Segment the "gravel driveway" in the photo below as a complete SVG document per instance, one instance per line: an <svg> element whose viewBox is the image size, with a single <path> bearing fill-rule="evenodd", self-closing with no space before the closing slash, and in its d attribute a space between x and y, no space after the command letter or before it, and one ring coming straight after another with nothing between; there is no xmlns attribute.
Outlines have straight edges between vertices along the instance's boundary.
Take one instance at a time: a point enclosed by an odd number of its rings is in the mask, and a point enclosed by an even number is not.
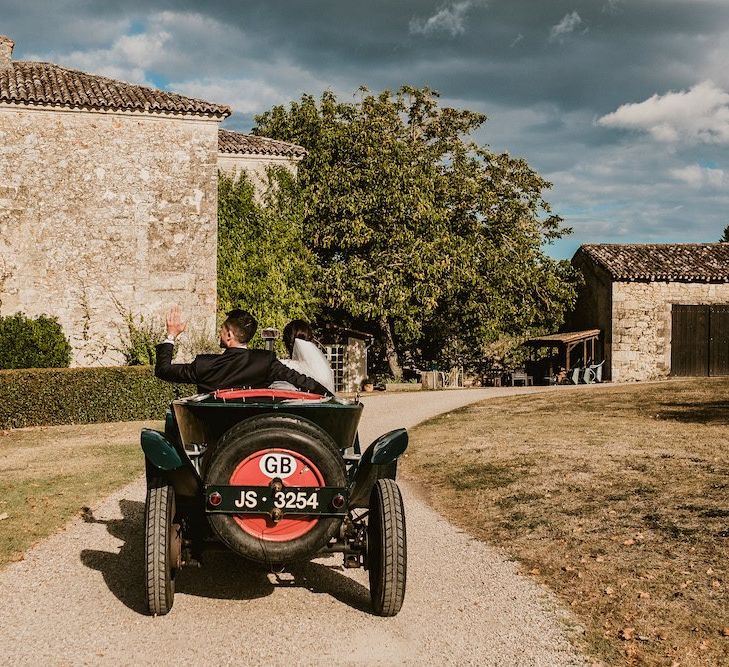
<svg viewBox="0 0 729 667"><path fill-rule="evenodd" d="M408 587L402 612L392 619L370 615L366 572L341 569L341 557L324 558L297 568L292 574L275 575L251 568L228 552L209 553L204 569L184 569L178 578L175 604L169 616L153 618L144 615L141 527L145 489L143 479L117 492L94 508L92 522L74 521L63 531L31 550L24 561L13 564L0 574L0 664L230 664L253 665L346 664L571 665L584 664L565 639L565 615L546 591L516 573L516 567L496 549L472 539L449 524L422 501L412 489L404 488L409 548ZM410 426L430 417L485 398L534 390L497 388L366 397L360 433L364 444L393 427Z"/></svg>

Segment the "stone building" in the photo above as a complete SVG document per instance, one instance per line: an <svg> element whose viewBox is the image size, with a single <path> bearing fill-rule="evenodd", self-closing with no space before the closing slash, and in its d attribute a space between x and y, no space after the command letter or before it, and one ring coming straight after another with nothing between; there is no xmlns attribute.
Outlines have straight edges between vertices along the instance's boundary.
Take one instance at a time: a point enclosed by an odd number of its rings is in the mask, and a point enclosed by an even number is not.
<svg viewBox="0 0 729 667"><path fill-rule="evenodd" d="M43 313L57 316L72 344L74 366L122 362L118 347L126 313L149 318L158 317L169 303L178 303L200 330L215 333L218 136L219 122L231 113L228 107L72 70L48 63L12 60L13 40L0 36L0 314L20 312L33 316Z"/></svg>
<svg viewBox="0 0 729 667"><path fill-rule="evenodd" d="M585 281L569 326L575 329L601 329L606 376L614 381L646 380L676 375L729 375L729 243L709 243L705 244L602 244L581 246L573 258L573 265L582 271Z"/></svg>
<svg viewBox="0 0 729 667"><path fill-rule="evenodd" d="M320 340L321 347L334 373L336 391L351 392L360 391L368 373L368 349L373 341L373 335L344 327L329 324L321 327Z"/></svg>
<svg viewBox="0 0 729 667"><path fill-rule="evenodd" d="M293 144L268 138L220 129L218 147L218 165L220 170L236 177L243 171L247 173L260 193L267 183L266 172L269 167L281 166L295 172L299 161L305 156L306 152L303 147Z"/></svg>

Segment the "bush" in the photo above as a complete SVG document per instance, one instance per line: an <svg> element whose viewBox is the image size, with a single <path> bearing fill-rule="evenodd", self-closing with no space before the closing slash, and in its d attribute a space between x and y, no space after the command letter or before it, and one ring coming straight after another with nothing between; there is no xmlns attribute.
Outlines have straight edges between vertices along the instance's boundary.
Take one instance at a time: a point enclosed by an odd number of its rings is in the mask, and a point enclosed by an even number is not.
<svg viewBox="0 0 729 667"><path fill-rule="evenodd" d="M43 315L32 320L21 313L0 318L0 369L47 368L69 367L71 356L71 347L57 319Z"/></svg>
<svg viewBox="0 0 729 667"><path fill-rule="evenodd" d="M154 365L156 358L156 346L165 338L166 332L165 325L159 320L153 317L145 319L142 315L135 317L130 311L124 312L120 311L124 318L124 327L120 329L122 347L115 349L124 355L125 363L129 366Z"/></svg>
<svg viewBox="0 0 729 667"><path fill-rule="evenodd" d="M169 403L175 398L196 393L196 388L189 385L175 385L158 380L149 366L128 367L39 369L25 370L0 370L0 425L2 429L44 425L98 423L152 419L162 419Z"/></svg>

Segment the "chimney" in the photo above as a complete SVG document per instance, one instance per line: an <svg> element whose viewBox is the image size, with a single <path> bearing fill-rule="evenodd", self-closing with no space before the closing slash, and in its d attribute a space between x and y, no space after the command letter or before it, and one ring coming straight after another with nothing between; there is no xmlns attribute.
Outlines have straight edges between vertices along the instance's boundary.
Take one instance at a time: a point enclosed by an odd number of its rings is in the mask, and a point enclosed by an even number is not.
<svg viewBox="0 0 729 667"><path fill-rule="evenodd" d="M6 36L0 34L0 69L7 68L11 66L13 48L15 44L13 40Z"/></svg>

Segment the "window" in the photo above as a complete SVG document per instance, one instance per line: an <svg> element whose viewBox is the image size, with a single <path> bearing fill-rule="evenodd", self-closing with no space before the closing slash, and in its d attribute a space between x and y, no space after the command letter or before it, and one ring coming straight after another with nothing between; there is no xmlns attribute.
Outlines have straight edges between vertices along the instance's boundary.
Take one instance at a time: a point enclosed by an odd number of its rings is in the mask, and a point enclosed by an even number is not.
<svg viewBox="0 0 729 667"><path fill-rule="evenodd" d="M323 347L325 355L333 371L336 391L343 391L346 389L345 384L345 373L346 347L343 345L327 345Z"/></svg>

